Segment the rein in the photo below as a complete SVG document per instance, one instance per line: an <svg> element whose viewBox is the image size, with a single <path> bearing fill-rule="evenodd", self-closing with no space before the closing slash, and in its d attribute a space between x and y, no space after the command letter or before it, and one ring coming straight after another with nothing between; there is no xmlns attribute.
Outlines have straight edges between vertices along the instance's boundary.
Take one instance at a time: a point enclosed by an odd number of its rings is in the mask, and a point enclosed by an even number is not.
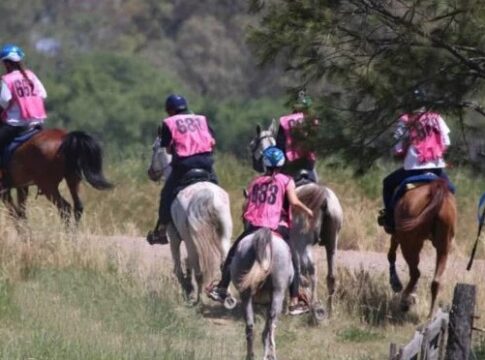
<svg viewBox="0 0 485 360"><path fill-rule="evenodd" d="M481 197L479 201L478 208L478 212L477 216L479 225L478 228L477 235L472 251L469 262L467 266L467 270L468 272L471 268L473 264L474 259L478 244L482 229L485 222L485 192ZM482 213L480 215L480 209L483 207Z"/></svg>

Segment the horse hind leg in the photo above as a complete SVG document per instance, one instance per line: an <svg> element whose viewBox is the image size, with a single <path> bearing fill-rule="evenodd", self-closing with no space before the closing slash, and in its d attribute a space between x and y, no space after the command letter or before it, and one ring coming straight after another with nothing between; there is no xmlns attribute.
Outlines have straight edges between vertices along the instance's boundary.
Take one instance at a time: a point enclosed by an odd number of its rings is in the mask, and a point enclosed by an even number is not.
<svg viewBox="0 0 485 360"><path fill-rule="evenodd" d="M411 294L415 292L416 286L420 276L419 265L419 254L421 250L423 245L423 241L421 239L417 244L414 242L410 244L407 242L402 242L401 247L403 255L408 265L410 274L410 279L408 284L404 290L401 297L401 309L404 311L408 311L413 302Z"/></svg>
<svg viewBox="0 0 485 360"><path fill-rule="evenodd" d="M179 235L177 231L171 223L167 229L168 235L170 239L170 246L172 257L174 264L174 273L184 293L184 298L188 299L193 289L191 283L190 268L187 269L187 276L184 272L182 266L181 254L180 250L181 240Z"/></svg>
<svg viewBox="0 0 485 360"><path fill-rule="evenodd" d="M50 201L57 207L61 218L67 226L69 223L71 212L71 206L62 196L59 191L57 187L55 188L51 187L46 189L41 188L41 189L48 199Z"/></svg>
<svg viewBox="0 0 485 360"><path fill-rule="evenodd" d="M28 187L17 188L17 192L18 212L18 217L23 220L26 220L27 216L26 215L26 203L28 195Z"/></svg>
<svg viewBox="0 0 485 360"><path fill-rule="evenodd" d="M254 360L254 313L252 297L250 291L246 291L241 294L241 299L244 311L244 316L246 324L246 330L245 328L246 333L247 351L246 360Z"/></svg>
<svg viewBox="0 0 485 360"><path fill-rule="evenodd" d="M74 217L77 225L82 217L84 207L79 195L80 189L81 178L75 175L71 175L66 177L66 182L72 198L74 207Z"/></svg>
<svg viewBox="0 0 485 360"><path fill-rule="evenodd" d="M437 296L438 295L443 275L446 268L447 261L450 247L453 236L450 232L451 231L447 231L442 234L436 234L435 239L439 239L442 241L434 241L437 252L436 257L436 264L435 273L431 285L431 302L430 311L427 317L431 318L433 314L434 309Z"/></svg>
<svg viewBox="0 0 485 360"><path fill-rule="evenodd" d="M263 332L264 358L262 359L266 360L276 360L276 353L275 334L277 323L278 317L282 311L285 292L281 289L274 289L272 296L271 304L268 312L264 331Z"/></svg>
<svg viewBox="0 0 485 360"><path fill-rule="evenodd" d="M391 245L387 257L388 257L389 267L390 283L392 290L396 293L401 292L403 287L396 270L395 264L396 262L396 255L397 249L399 244L395 236L391 236Z"/></svg>

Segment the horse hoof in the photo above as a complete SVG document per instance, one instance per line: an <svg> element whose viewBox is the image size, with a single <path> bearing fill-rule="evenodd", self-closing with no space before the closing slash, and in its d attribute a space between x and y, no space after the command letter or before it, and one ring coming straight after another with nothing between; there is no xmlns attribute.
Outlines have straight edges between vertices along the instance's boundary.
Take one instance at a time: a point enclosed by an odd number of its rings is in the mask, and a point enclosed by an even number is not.
<svg viewBox="0 0 485 360"><path fill-rule="evenodd" d="M313 308L312 314L314 318L317 322L319 322L323 321L326 317L327 315L325 309L322 307L324 306L317 306Z"/></svg>
<svg viewBox="0 0 485 360"><path fill-rule="evenodd" d="M400 281L391 281L391 287L394 293L398 293L402 291L403 287Z"/></svg>
<svg viewBox="0 0 485 360"><path fill-rule="evenodd" d="M223 304L225 308L229 310L232 310L236 307L237 303L236 299L230 295L226 297Z"/></svg>
<svg viewBox="0 0 485 360"><path fill-rule="evenodd" d="M417 302L417 295L415 294L411 294L406 298L401 300L401 304L400 305L401 309L403 312L407 312L410 310L411 306L415 305Z"/></svg>

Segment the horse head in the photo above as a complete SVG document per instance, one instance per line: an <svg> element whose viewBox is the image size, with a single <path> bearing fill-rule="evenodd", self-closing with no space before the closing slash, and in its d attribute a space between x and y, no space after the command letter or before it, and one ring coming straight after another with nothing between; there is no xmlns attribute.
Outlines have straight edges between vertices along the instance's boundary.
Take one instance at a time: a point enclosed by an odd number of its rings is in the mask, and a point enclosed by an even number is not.
<svg viewBox="0 0 485 360"><path fill-rule="evenodd" d="M258 124L256 127L256 136L250 141L249 148L251 153L254 171L263 172L262 161L262 157L263 151L267 148L271 146L275 146L276 142L277 124L274 118L270 126L267 130L262 130L261 125Z"/></svg>
<svg viewBox="0 0 485 360"><path fill-rule="evenodd" d="M158 136L152 147L152 156L150 166L148 170L148 174L149 178L153 181L157 181L162 178L167 179L170 174L171 170L171 163L172 157L165 148L161 146L160 138Z"/></svg>

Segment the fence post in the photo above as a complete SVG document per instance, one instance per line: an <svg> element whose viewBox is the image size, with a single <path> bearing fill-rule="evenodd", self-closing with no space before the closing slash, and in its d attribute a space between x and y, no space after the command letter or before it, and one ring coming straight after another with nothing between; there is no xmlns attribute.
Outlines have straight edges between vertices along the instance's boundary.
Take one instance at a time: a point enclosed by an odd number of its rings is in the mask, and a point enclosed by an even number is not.
<svg viewBox="0 0 485 360"><path fill-rule="evenodd" d="M471 337L476 296L476 286L460 283L455 286L453 299L453 303L450 315L447 349L446 352L446 360L469 360L469 358L471 347Z"/></svg>

